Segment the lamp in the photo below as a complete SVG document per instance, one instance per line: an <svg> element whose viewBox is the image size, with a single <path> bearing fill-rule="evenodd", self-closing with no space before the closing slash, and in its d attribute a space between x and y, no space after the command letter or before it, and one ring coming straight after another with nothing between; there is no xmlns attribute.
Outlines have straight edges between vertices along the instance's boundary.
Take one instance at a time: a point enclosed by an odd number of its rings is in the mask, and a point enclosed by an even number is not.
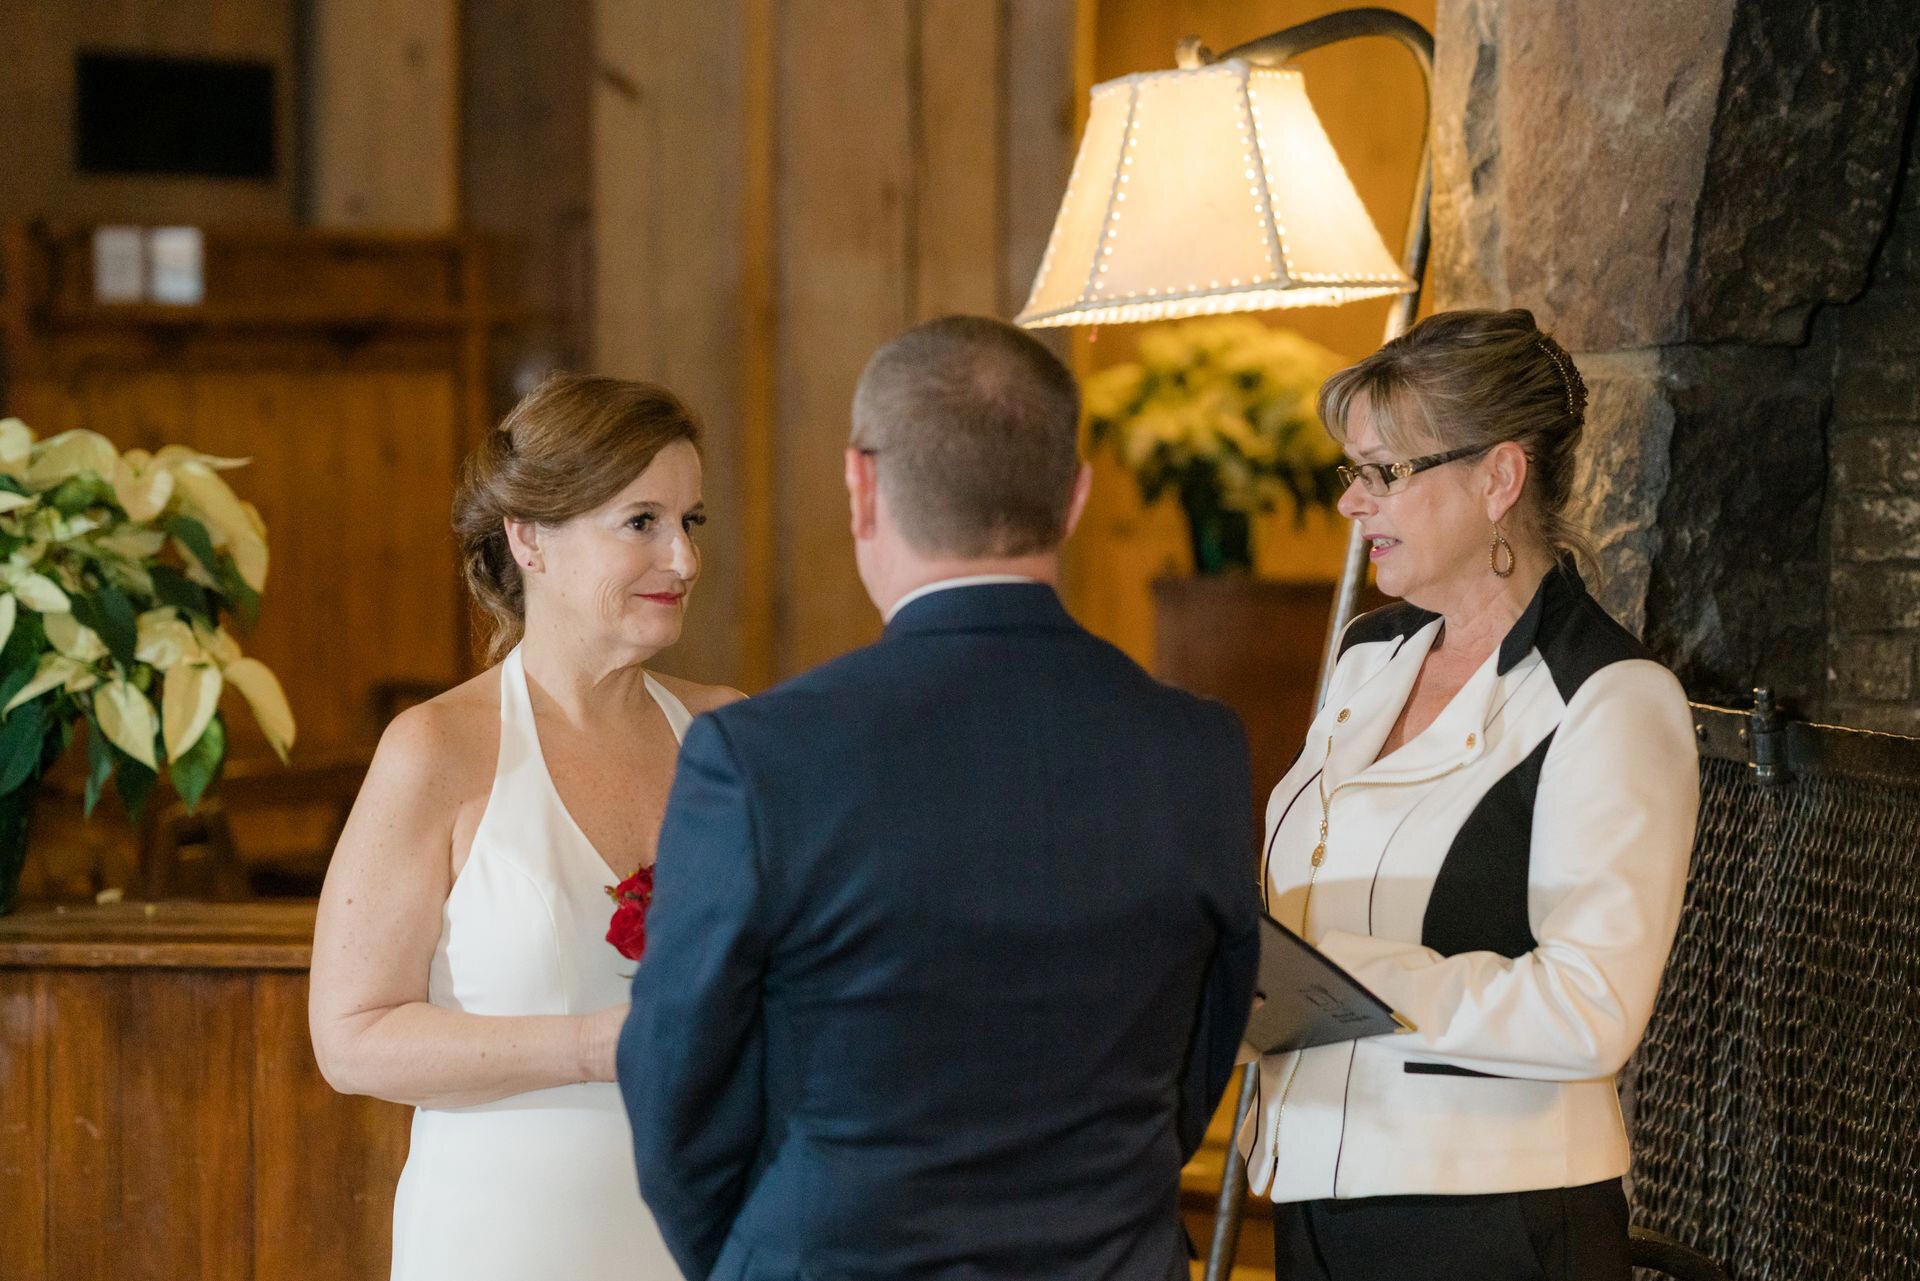
<svg viewBox="0 0 1920 1281"><path fill-rule="evenodd" d="M1127 76L1095 86L1087 125L1031 296L1015 322L1027 327L1136 322L1214 313L1340 303L1395 294L1382 341L1404 334L1417 311L1429 240L1430 128L1423 144L1402 256L1396 268L1307 101L1300 74L1285 65L1303 53L1354 37L1391 37L1413 54L1430 97L1434 40L1420 23L1390 9L1362 8L1335 12L1215 54L1192 36L1179 43L1177 70ZM1352 527L1324 647L1318 694L1324 700L1342 630L1351 618L1365 572L1367 547L1357 524Z"/></svg>
<svg viewBox="0 0 1920 1281"><path fill-rule="evenodd" d="M1015 320L1029 327L1150 321L1224 312L1335 304L1410 291L1415 287L1385 247L1309 103L1300 72L1232 58L1185 69L1125 76L1094 87L1085 131L1057 220L1027 306Z"/></svg>
<svg viewBox="0 0 1920 1281"><path fill-rule="evenodd" d="M1383 340L1404 334L1417 310L1429 238L1430 135L1423 145L1402 256L1396 267L1307 101L1300 74L1285 65L1305 52L1347 39L1371 36L1394 38L1413 54L1430 95L1434 40L1422 25L1390 9L1366 8L1336 12L1230 49L1218 57L1192 37L1180 42L1177 71L1130 75L1094 87L1087 126L1032 294L1016 322L1028 327L1147 321L1214 313L1342 303L1385 295L1395 295ZM1246 1170L1236 1140L1228 1148L1205 1281L1226 1281L1238 1236ZM1324 702L1341 634L1353 612L1366 566L1366 545L1356 522L1352 528L1323 652L1318 699ZM1238 1134L1252 1103L1257 1065L1242 1072L1233 1133Z"/></svg>

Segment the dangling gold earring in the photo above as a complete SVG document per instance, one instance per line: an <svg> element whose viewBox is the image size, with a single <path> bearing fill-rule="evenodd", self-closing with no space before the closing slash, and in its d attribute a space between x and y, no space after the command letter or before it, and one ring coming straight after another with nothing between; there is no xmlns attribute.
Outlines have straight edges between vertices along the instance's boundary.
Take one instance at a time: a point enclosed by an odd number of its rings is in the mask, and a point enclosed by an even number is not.
<svg viewBox="0 0 1920 1281"><path fill-rule="evenodd" d="M1491 571L1500 578L1510 577L1514 571L1515 565L1514 553L1496 523L1493 527L1494 535L1489 554L1489 562ZM1502 568L1501 555L1504 551L1506 564Z"/></svg>

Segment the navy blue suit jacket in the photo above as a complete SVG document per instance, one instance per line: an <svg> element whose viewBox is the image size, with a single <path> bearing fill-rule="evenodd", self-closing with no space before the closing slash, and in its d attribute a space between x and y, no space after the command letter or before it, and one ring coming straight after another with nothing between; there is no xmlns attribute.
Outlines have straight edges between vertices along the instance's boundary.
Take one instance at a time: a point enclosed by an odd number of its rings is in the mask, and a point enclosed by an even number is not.
<svg viewBox="0 0 1920 1281"><path fill-rule="evenodd" d="M958 1278L1185 1278L1185 1251L1176 1211L1178 1171L1198 1145L1229 1076L1249 1007L1258 942L1248 759L1238 721L1223 707L1158 684L1122 654L1075 625L1046 585L952 587L909 603L878 642L761 695L696 719L685 740L661 836L648 943L617 1055L644 1198L689 1280Z"/></svg>

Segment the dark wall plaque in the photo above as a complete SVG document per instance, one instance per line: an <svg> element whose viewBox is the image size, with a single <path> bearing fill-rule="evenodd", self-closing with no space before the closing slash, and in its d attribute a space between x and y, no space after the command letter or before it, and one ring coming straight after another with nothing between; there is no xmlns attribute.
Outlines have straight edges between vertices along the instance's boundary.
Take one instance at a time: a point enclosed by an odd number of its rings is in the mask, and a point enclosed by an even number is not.
<svg viewBox="0 0 1920 1281"><path fill-rule="evenodd" d="M76 55L75 163L80 172L99 174L138 174L263 179L275 177L275 68L267 62L164 57L83 51Z"/></svg>

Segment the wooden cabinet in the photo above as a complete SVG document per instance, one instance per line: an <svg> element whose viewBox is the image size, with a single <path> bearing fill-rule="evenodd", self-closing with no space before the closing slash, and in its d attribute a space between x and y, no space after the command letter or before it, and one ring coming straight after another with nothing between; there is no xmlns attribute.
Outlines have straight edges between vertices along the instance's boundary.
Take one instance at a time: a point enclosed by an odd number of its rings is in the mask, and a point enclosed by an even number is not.
<svg viewBox="0 0 1920 1281"><path fill-rule="evenodd" d="M393 1188L405 1156L409 1108L335 1094L320 1077L310 1048L306 1014L312 903L217 906L181 904L29 910L0 924L0 1277L57 1281L108 1278L374 1281L387 1275Z"/></svg>

